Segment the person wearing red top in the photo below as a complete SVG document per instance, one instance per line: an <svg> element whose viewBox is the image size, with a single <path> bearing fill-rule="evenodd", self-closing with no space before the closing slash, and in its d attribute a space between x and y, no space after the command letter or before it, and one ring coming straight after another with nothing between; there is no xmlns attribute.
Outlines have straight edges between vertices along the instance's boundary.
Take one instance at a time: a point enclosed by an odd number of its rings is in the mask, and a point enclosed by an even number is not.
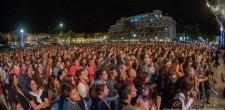
<svg viewBox="0 0 225 110"><path fill-rule="evenodd" d="M46 69L46 78L48 78L52 73L52 67L53 61L50 57L47 62Z"/></svg>
<svg viewBox="0 0 225 110"><path fill-rule="evenodd" d="M91 82L95 80L94 75L95 77L96 68L95 67L95 63L93 59L91 59L89 63L89 67L87 68L88 72L89 82Z"/></svg>
<svg viewBox="0 0 225 110"><path fill-rule="evenodd" d="M15 60L14 65L12 68L12 72L18 76L19 72L20 74L21 69L20 68L17 60Z"/></svg>
<svg viewBox="0 0 225 110"><path fill-rule="evenodd" d="M131 68L129 68L129 70L128 68L126 72L128 76L129 77L124 80L124 84L126 84L130 83L134 84L133 81L134 79L137 75L135 69Z"/></svg>
<svg viewBox="0 0 225 110"><path fill-rule="evenodd" d="M80 64L80 63L79 59L74 59L73 61L74 65L71 66L69 70L69 74L75 77L76 77L76 72L81 69Z"/></svg>

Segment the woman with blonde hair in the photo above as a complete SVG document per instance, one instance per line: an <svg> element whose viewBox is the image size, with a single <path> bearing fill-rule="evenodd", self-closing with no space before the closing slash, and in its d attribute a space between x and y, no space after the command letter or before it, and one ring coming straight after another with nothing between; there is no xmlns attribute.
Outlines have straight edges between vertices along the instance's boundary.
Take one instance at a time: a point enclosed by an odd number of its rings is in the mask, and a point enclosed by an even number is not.
<svg viewBox="0 0 225 110"><path fill-rule="evenodd" d="M126 65L124 64L120 64L122 65L119 65L118 77L118 79L119 77L118 82L121 83L128 77L126 73Z"/></svg>

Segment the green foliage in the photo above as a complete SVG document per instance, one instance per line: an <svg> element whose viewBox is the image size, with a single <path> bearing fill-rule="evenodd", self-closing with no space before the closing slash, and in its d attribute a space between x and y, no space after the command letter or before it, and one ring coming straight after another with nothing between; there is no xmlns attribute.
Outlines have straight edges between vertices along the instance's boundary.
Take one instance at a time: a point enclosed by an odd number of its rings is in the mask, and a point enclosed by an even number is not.
<svg viewBox="0 0 225 110"><path fill-rule="evenodd" d="M123 25L124 23L123 31L130 31L130 32L135 30L135 25L128 20L124 20Z"/></svg>
<svg viewBox="0 0 225 110"><path fill-rule="evenodd" d="M201 34L199 27L199 25L186 25L184 28L185 32L185 36L191 36L189 37L193 40L197 40Z"/></svg>
<svg viewBox="0 0 225 110"><path fill-rule="evenodd" d="M148 35L152 36L155 32L156 31L152 28L148 27L145 29L145 31L147 34Z"/></svg>
<svg viewBox="0 0 225 110"><path fill-rule="evenodd" d="M60 32L59 35L60 38L64 38L65 34L64 32Z"/></svg>
<svg viewBox="0 0 225 110"><path fill-rule="evenodd" d="M128 20L124 19L123 24L123 30L124 32L129 34L128 37L129 40L132 36L134 32L135 34L135 29L136 29L134 24Z"/></svg>
<svg viewBox="0 0 225 110"><path fill-rule="evenodd" d="M8 41L6 37L0 34L0 44L5 45L7 45Z"/></svg>

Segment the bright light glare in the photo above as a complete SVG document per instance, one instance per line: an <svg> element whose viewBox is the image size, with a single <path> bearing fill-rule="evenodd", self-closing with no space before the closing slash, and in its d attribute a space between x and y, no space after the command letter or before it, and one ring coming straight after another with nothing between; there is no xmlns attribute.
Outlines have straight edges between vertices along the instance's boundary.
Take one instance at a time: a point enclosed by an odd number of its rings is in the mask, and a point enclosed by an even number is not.
<svg viewBox="0 0 225 110"><path fill-rule="evenodd" d="M60 24L60 27L64 26L62 25L64 24Z"/></svg>
<svg viewBox="0 0 225 110"><path fill-rule="evenodd" d="M208 3L207 2L207 6L210 7L210 4Z"/></svg>
<svg viewBox="0 0 225 110"><path fill-rule="evenodd" d="M24 31L25 30L21 30L19 31L23 33Z"/></svg>

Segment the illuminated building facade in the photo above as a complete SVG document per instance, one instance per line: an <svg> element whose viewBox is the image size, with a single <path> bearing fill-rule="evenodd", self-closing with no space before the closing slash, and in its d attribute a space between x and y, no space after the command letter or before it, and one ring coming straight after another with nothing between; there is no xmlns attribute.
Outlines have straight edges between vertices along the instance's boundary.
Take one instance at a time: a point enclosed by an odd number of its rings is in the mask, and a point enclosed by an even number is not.
<svg viewBox="0 0 225 110"><path fill-rule="evenodd" d="M126 17L123 17L119 20L115 23L117 24L111 26L108 32L109 37L112 42L118 42L122 41L123 42L142 41L172 41L170 40L176 37L176 21L171 17L167 16L163 16L161 11L159 10L155 10L151 13L147 13L130 17L124 18Z"/></svg>

